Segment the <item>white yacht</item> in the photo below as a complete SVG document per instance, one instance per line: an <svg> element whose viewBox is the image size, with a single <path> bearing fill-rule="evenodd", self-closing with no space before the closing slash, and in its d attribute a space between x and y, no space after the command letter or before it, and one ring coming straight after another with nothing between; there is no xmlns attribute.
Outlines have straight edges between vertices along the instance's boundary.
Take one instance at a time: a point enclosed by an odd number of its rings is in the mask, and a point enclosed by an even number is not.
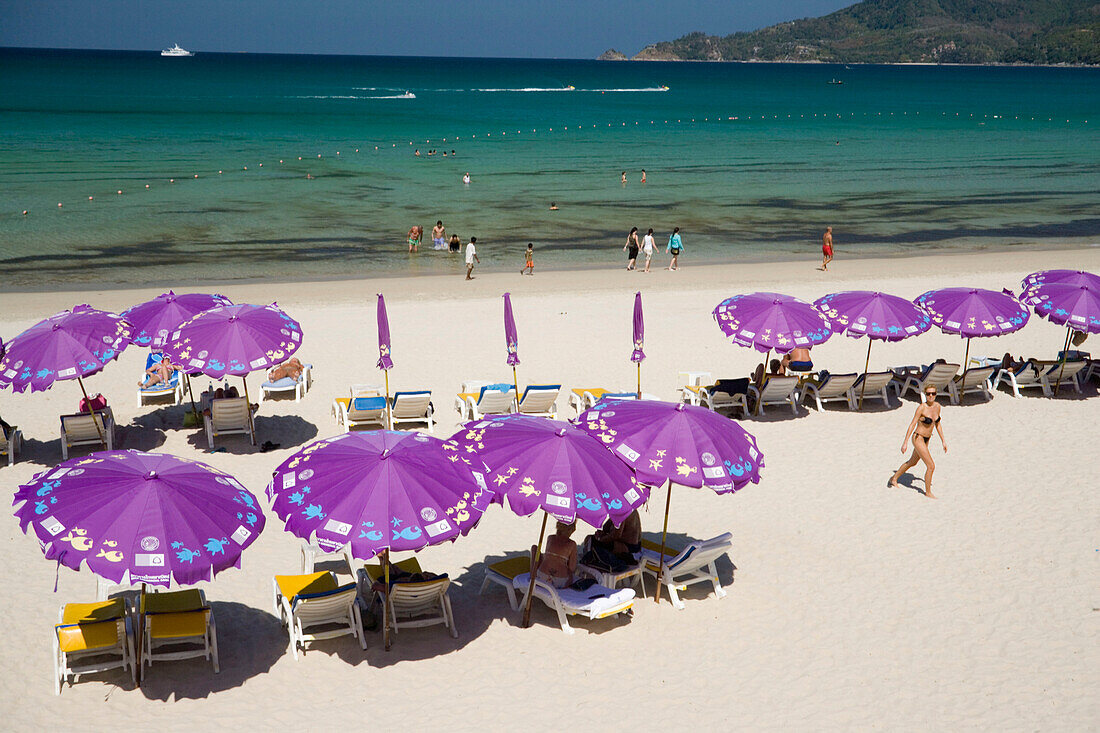
<svg viewBox="0 0 1100 733"><path fill-rule="evenodd" d="M171 47L161 51L161 56L180 57L187 57L194 56L194 53L186 50L181 47L177 43Z"/></svg>

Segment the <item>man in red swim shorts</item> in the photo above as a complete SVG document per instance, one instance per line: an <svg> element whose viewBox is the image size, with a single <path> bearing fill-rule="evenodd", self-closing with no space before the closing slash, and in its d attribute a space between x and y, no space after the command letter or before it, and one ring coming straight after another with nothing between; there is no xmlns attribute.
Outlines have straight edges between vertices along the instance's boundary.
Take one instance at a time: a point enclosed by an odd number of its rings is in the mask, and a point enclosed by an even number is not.
<svg viewBox="0 0 1100 733"><path fill-rule="evenodd" d="M820 270L827 270L827 265L832 261L833 257L832 228L829 226L823 236L822 244L823 262Z"/></svg>

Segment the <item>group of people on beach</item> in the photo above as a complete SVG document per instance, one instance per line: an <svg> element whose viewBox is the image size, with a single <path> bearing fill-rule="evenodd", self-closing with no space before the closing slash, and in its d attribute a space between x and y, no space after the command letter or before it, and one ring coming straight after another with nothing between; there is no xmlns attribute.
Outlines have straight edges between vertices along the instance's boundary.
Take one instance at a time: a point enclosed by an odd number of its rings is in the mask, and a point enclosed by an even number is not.
<svg viewBox="0 0 1100 733"><path fill-rule="evenodd" d="M448 251L455 254L460 251L462 247L460 237L456 234L452 234L448 242L447 238L446 229L441 220L437 220L436 224L433 228L431 234L433 250L440 251ZM424 227L420 225L413 225L407 234L408 252L418 252L423 239Z"/></svg>
<svg viewBox="0 0 1100 733"><path fill-rule="evenodd" d="M575 523L557 522L555 533L547 538L545 550L539 559L536 572L538 579L557 588L573 587L578 590L586 590L596 581L576 578L576 569L579 561L588 566L605 569L611 572L618 572L637 564L641 551L641 523L638 511L634 510L617 528L609 518L602 528L593 533L584 544L585 550L582 556L577 544L571 537L576 527ZM533 554L538 549L533 547Z"/></svg>
<svg viewBox="0 0 1100 733"><path fill-rule="evenodd" d="M622 250L628 254L628 260L626 268L629 271L637 269L637 259L640 252L645 257L644 272L650 272L651 264L656 248L653 229L649 228L646 234L639 240L637 227L632 226ZM679 227L675 227L666 246L666 252L671 255L670 265L665 269L672 271L678 270L678 258L684 249Z"/></svg>

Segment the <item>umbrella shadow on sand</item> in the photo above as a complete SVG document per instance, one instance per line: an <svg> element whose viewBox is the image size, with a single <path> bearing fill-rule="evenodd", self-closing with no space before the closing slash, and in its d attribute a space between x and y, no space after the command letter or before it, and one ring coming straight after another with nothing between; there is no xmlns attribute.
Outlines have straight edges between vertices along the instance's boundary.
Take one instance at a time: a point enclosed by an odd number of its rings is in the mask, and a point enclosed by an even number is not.
<svg viewBox="0 0 1100 733"><path fill-rule="evenodd" d="M166 701L184 699L200 699L225 690L241 686L249 679L269 671L274 664L287 654L287 637L278 617L269 612L250 607L240 603L214 601L210 604L216 621L219 653L220 672L215 674L210 662L201 657L176 661L156 662L144 668L141 690L148 699Z"/></svg>
<svg viewBox="0 0 1100 733"><path fill-rule="evenodd" d="M278 415L274 416L254 416L254 424L256 435L256 445L252 446L245 434L232 434L216 438L214 452L227 452L234 455L244 455L260 452L265 443L270 443L269 451L278 448L290 448L305 444L316 437L319 433L317 426L296 415ZM186 438L187 442L199 450L208 451L209 445L205 430L201 427Z"/></svg>

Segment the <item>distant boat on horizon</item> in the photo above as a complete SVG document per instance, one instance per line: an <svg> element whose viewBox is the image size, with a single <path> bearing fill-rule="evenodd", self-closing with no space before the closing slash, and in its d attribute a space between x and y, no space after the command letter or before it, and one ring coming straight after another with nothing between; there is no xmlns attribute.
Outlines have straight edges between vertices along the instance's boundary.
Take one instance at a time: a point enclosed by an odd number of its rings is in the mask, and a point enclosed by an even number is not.
<svg viewBox="0 0 1100 733"><path fill-rule="evenodd" d="M843 80L838 80L834 78L828 82L828 84L833 85L838 85L843 84Z"/></svg>
<svg viewBox="0 0 1100 733"><path fill-rule="evenodd" d="M194 56L194 53L186 50L181 47L176 43L171 47L161 51L161 56L168 57L187 57Z"/></svg>

